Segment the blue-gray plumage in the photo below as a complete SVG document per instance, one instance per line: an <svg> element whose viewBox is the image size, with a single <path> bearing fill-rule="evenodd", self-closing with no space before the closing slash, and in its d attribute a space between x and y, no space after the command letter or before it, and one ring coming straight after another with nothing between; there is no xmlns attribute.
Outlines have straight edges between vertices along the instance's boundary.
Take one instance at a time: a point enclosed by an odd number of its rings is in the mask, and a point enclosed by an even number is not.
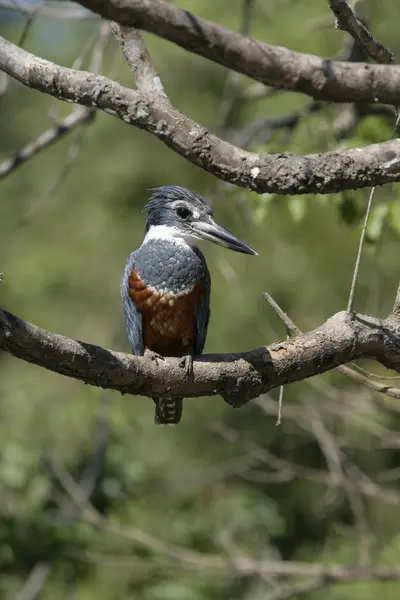
<svg viewBox="0 0 400 600"><path fill-rule="evenodd" d="M214 221L211 210L202 197L192 191L176 186L166 186L156 189L145 209L148 213L144 241L140 248L129 255L121 282L121 294L129 341L135 355L147 355L153 359L169 356L181 357L187 376L192 374L193 356L202 354L205 344L210 313L210 298L211 280L204 256L195 244L198 239L205 239L239 252L256 255L254 250ZM181 419L183 398L153 398L156 405L156 423L176 424Z"/></svg>

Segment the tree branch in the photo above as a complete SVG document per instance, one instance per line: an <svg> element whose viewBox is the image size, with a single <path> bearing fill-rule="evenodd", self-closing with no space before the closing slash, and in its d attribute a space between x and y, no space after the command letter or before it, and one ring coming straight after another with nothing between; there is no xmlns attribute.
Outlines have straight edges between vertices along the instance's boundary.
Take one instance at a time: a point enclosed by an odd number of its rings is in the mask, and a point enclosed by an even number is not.
<svg viewBox="0 0 400 600"><path fill-rule="evenodd" d="M47 130L34 140L25 146L13 156L0 163L0 179L8 175L37 153L53 144L79 126L90 123L94 119L95 113L87 109L79 109L74 111L61 121L54 127Z"/></svg>
<svg viewBox="0 0 400 600"><path fill-rule="evenodd" d="M398 581L400 577L400 568L383 565L370 566L333 564L328 566L304 562L271 560L257 560L235 549L227 558L222 555L200 552L172 544L141 529L127 524L121 524L99 513L84 494L81 487L59 461L54 460L52 465L55 474L67 494L80 513L82 519L99 529L131 541L145 548L156 555L164 558L164 564L157 559L157 567L171 568L172 564L181 563L186 569L219 571L221 575L228 573L230 577L234 574L241 577L255 575L263 577L273 576L285 581L289 578L313 578L315 589L341 583L373 580L384 581ZM266 598L288 598L292 596L288 591L297 588L299 594L304 593L311 582L309 580L297 586L294 580L290 586L285 586L285 590L277 588L276 597L273 593ZM130 556L133 565L135 559Z"/></svg>
<svg viewBox="0 0 400 600"><path fill-rule="evenodd" d="M379 63L384 63L388 64L394 62L394 55L386 48L375 39L367 28L356 16L351 8L345 0L330 0L329 5L336 18L336 28L346 31L359 43L367 54L374 60Z"/></svg>
<svg viewBox="0 0 400 600"><path fill-rule="evenodd" d="M376 391L397 399L400 399L400 389L387 384L383 384L347 366L339 365L336 370L359 383ZM263 292L262 295L283 322L289 334L303 335L303 333L268 293ZM396 301L392 313L400 318L400 312L397 316L396 309ZM400 286L399 286L396 298L399 297L400 291ZM396 377L388 377L387 379L393 380Z"/></svg>
<svg viewBox="0 0 400 600"><path fill-rule="evenodd" d="M134 76L137 88L145 94L161 96L167 99L162 83L155 70L154 66L143 41L141 33L133 28L120 26L116 23L112 23L112 30L121 48L129 66Z"/></svg>
<svg viewBox="0 0 400 600"><path fill-rule="evenodd" d="M116 352L74 340L43 330L4 311L0 311L0 348L19 358L50 370L85 382L89 384L126 393L148 396L161 395L193 397L204 395L221 395L230 405L239 406L261 394L281 385L301 380L327 371L360 357L374 358L389 368L400 372L400 316L393 313L384 321L366 316L341 312L333 316L320 327L312 331L284 341L244 353L203 355L195 361L193 378L186 378L178 360L169 358L157 365L147 359Z"/></svg>
<svg viewBox="0 0 400 600"><path fill-rule="evenodd" d="M400 67L359 63L338 62L308 54L291 51L283 47L269 45L253 38L244 36L178 8L171 3L149 0L80 0L80 4L108 19L145 30L170 41L189 51L202 56L269 86L304 93L316 99L337 102L356 102L397 104L400 92Z"/></svg>
<svg viewBox="0 0 400 600"><path fill-rule="evenodd" d="M180 112L155 94L150 97L137 91L124 87L108 78L91 73L65 68L35 56L0 37L0 68L27 86L66 101L100 109L130 124L150 132L183 157L225 181L262 193L269 192L281 194L326 193L400 181L400 142L396 140L340 152L297 156L289 154L257 154L248 152L220 139Z"/></svg>

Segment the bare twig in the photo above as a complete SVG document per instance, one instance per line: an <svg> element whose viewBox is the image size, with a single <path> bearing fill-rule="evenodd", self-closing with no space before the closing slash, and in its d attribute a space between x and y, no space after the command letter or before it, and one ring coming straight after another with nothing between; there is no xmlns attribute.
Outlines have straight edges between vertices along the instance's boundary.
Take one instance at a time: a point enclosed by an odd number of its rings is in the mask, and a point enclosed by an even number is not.
<svg viewBox="0 0 400 600"><path fill-rule="evenodd" d="M231 141L242 148L248 148L252 144L265 144L270 140L277 130L286 129L293 132L301 120L305 117L316 112L320 111L322 107L321 103L314 102L298 111L284 115L280 115L273 117L263 118L259 118L244 129L231 136Z"/></svg>
<svg viewBox="0 0 400 600"><path fill-rule="evenodd" d="M336 17L336 27L349 33L363 48L370 57L377 62L382 63L390 63L394 62L394 55L386 48L375 39L367 28L356 16L351 8L345 0L330 0L329 5Z"/></svg>
<svg viewBox="0 0 400 600"><path fill-rule="evenodd" d="M349 313L352 312L353 308L355 292L358 278L360 265L364 243L370 215L371 210L376 188L374 186L370 192L364 221L361 233L355 265L353 275L349 296L347 310Z"/></svg>
<svg viewBox="0 0 400 600"><path fill-rule="evenodd" d="M394 567L378 566L372 567L333 565L326 567L319 564L304 563L287 561L259 560L235 553L228 557L198 552L167 543L160 539L140 529L121 524L111 521L97 511L89 502L78 485L59 461L53 460L53 469L68 495L80 511L81 517L94 526L100 529L129 540L147 548L156 554L169 559L165 566L171 567L171 561L176 561L186 569L229 573L230 576L257 575L264 577L272 575L279 577L313 577L322 583L322 587L338 583L367 580L396 581L400 580L400 569ZM161 568L164 563L160 562Z"/></svg>
<svg viewBox="0 0 400 600"><path fill-rule="evenodd" d="M361 234L352 281L349 296L347 310L350 314L353 309L354 299L359 272L360 265L369 219L376 188L374 185L370 192L363 226ZM397 111L396 120L390 139L393 140L397 130L400 120L400 111Z"/></svg>
<svg viewBox="0 0 400 600"><path fill-rule="evenodd" d="M276 426L280 426L282 422L282 413L283 401L284 391L284 387L283 385L279 387L278 407L278 412L277 419L275 424Z"/></svg>
<svg viewBox="0 0 400 600"><path fill-rule="evenodd" d="M294 334L298 335L302 333L300 330L294 323L288 315L283 310L272 297L268 292L264 292L261 294L266 301L267 301L279 317L283 322L289 334Z"/></svg>
<svg viewBox="0 0 400 600"><path fill-rule="evenodd" d="M86 126L94 120L96 113L88 109L84 109L87 113L87 119L79 123L81 127L69 148L67 154L66 159L55 179L48 188L20 218L20 224L25 225L33 220L43 208L47 202L53 195L59 187L65 180L70 172L79 154L87 130ZM84 120L84 115L81 116Z"/></svg>
<svg viewBox="0 0 400 600"><path fill-rule="evenodd" d="M77 107L74 111L54 127L44 132L35 140L28 144L11 158L0 164L0 179L6 176L42 150L55 143L67 134L70 133L78 127L92 123L95 117L95 110L88 108ZM50 188L22 218L23 222L29 221L33 217L37 210L53 193L63 179L64 180L78 153L80 145L83 139L85 130L82 130L79 135L76 141L69 150L66 163ZM92 72L97 73L101 70L102 59L105 46L107 42L110 29L109 24L105 21L101 21L98 28L98 39L93 48L93 52L89 67ZM92 40L89 40L90 46L86 45L82 54L89 50Z"/></svg>
<svg viewBox="0 0 400 600"><path fill-rule="evenodd" d="M58 141L62 137L74 130L77 126L91 122L94 116L92 111L85 108L77 108L69 115L54 127L44 132L36 139L28 144L11 158L0 163L0 179L5 177L11 173L34 155Z"/></svg>
<svg viewBox="0 0 400 600"><path fill-rule="evenodd" d="M32 7L32 10L28 13L26 13L26 20L24 25L18 42L18 46L23 47L25 43L35 19L39 14L42 10L44 6L44 0L40 0L38 4ZM8 75L2 72L2 82L0 79L0 100L5 93L8 87L9 81ZM1 3L0 8L1 10Z"/></svg>
<svg viewBox="0 0 400 600"><path fill-rule="evenodd" d="M12 600L35 600L39 595L46 583L51 572L51 567L50 563L41 561L34 566L26 580L23 587L20 592L15 595Z"/></svg>
<svg viewBox="0 0 400 600"><path fill-rule="evenodd" d="M372 373L358 365L354 363L355 364L352 364L353 368L357 370L365 375L369 378L372 379L389 380L393 380L400 379L400 376L393 376L395 375L390 376L386 376L380 375L376 373Z"/></svg>
<svg viewBox="0 0 400 600"><path fill-rule="evenodd" d="M225 83L217 120L217 128L220 132L224 132L229 126L233 112L238 101L244 99L238 97L237 93L240 81L240 74L234 71L229 71ZM240 30L241 34L246 36L250 35L252 13L254 5L254 0L243 0L242 9L242 20Z"/></svg>
<svg viewBox="0 0 400 600"><path fill-rule="evenodd" d="M35 19L41 12L43 8L44 4L44 0L41 0L35 7L34 5L34 10L28 15L19 40L18 45L21 47L23 47L25 43L33 24Z"/></svg>

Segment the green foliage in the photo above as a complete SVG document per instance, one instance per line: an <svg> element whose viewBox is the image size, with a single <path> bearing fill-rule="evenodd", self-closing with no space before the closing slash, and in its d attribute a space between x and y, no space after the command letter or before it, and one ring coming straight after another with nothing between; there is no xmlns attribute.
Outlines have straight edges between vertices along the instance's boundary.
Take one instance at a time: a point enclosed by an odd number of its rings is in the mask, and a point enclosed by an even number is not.
<svg viewBox="0 0 400 600"><path fill-rule="evenodd" d="M235 411L216 398L186 400L183 421L177 428L155 428L152 401L97 390L0 354L0 600L18 592L37 562L48 561L52 568L42 598L65 598L73 587L79 600L127 598L190 600L265 598L268 582L255 575L186 563L167 556L164 551L88 523L72 506L51 464L54 456L78 482L95 474L91 502L110 524L120 524L125 532L139 529L170 546L229 561L237 555L260 560L281 559L328 563L356 563L360 525L353 507L359 502L376 545L374 559L392 564L400 560L398 505L372 493L353 499L340 484L328 485L331 469L319 429L340 445L345 467L354 465L388 492L399 493L397 478L385 479L384 474L398 468L398 434L400 427L395 406L336 373L285 388L282 427L275 427L276 407L268 397ZM0 289L3 307L49 330L122 351L129 351L119 299L119 281L127 254L141 243L144 220L141 210L151 187L172 182L212 196L216 218L259 250L259 257L240 256L210 245L204 248L212 273L212 316L206 351L219 352L245 350L286 337L283 326L259 295L269 291L302 329L312 328L345 306L369 190L310 197L257 196L245 190L221 188L211 176L183 160L156 139L109 116L99 113L84 137L76 162L53 194L46 196L62 169L75 132L22 166L0 184L0 270L6 275ZM227 74L221 67L146 34L147 43L173 104L214 131ZM356 301L357 311L373 306L381 316L390 309L398 280L398 247L400 231L400 202L397 188L378 189L368 232L370 251L364 253ZM320 18L330 15L327 4L314 0L255 2L253 36L301 51L336 57L346 34L314 26ZM362 120L350 138L337 141L332 126L346 108L339 105L303 117L293 132L277 131L269 141L256 140L253 151L311 153L383 141L391 136L392 123L377 115ZM54 124L52 115L66 116L72 108L12 83L0 103L0 160L5 159ZM80 53L94 26L89 22L69 24L39 17L28 36L27 49L68 66ZM257 120L303 110L311 100L295 94L283 93L239 105L234 125L242 130ZM389 600L398 599L398 584L371 583L333 587L308 598L372 600L378 594ZM191 0L177 5L230 27L238 29L241 3ZM375 4L372 25L399 57L398 29L400 10L387 0ZM16 41L23 22L1 20L0 33ZM113 70L119 50L111 40L104 55L104 73ZM122 62L116 78L128 86L132 76ZM36 206L32 219L24 218Z"/></svg>

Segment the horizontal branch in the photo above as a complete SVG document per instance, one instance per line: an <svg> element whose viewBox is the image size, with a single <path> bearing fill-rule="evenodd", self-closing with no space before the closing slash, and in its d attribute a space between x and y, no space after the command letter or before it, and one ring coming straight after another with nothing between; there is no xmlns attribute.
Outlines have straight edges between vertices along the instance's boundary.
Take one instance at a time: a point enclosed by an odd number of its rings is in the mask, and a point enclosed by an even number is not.
<svg viewBox="0 0 400 600"><path fill-rule="evenodd" d="M337 102L363 102L372 103L379 102L397 105L400 93L400 67L333 61L321 57L292 51L283 47L273 46L229 30L221 26L178 8L172 3L150 0L79 0L80 4L106 18L147 31L175 43L185 49L211 60L269 86L304 93L316 99Z"/></svg>
<svg viewBox="0 0 400 600"><path fill-rule="evenodd" d="M275 387L301 380L328 371L340 365L361 357L374 358L389 368L400 372L400 316L393 312L384 322L371 317L343 312L337 313L317 329L284 341L244 353L204 355L195 360L193 377L186 377L178 359L168 358L157 363L145 358L115 352L43 330L5 311L0 311L0 348L23 360L92 385L127 393L151 397L164 395L186 397L221 395L230 405L239 406Z"/></svg>
<svg viewBox="0 0 400 600"><path fill-rule="evenodd" d="M130 124L150 132L180 155L223 180L261 193L270 192L280 194L326 193L400 181L400 140L395 140L340 152L296 156L289 154L257 154L246 151L218 138L201 125L181 113L164 100L160 94L149 95L122 86L109 78L63 67L37 57L0 37L0 68L25 85L58 98L62 100L100 109Z"/></svg>

